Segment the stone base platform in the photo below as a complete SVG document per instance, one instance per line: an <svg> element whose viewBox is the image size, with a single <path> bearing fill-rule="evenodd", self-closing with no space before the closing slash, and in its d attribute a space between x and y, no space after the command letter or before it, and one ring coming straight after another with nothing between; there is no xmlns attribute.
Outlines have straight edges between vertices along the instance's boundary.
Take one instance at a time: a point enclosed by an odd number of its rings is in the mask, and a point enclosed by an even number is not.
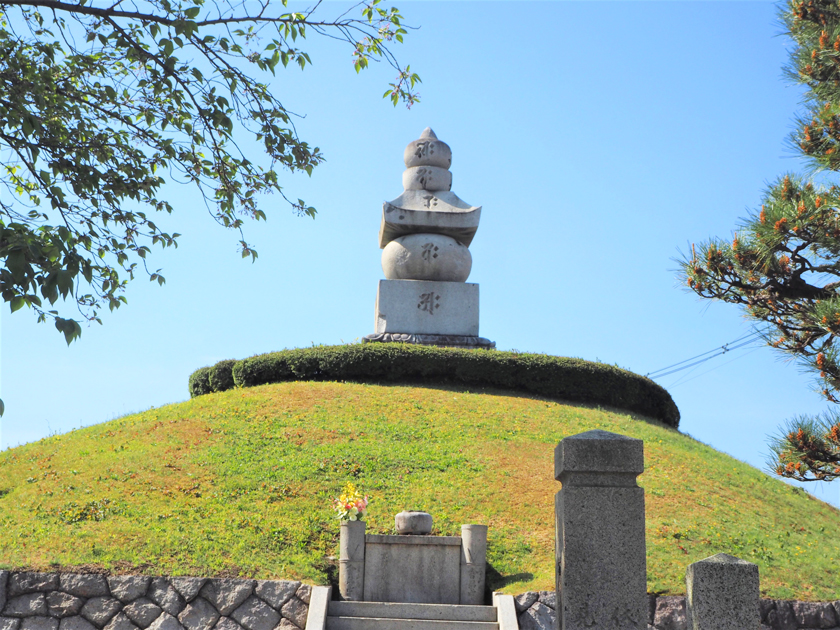
<svg viewBox="0 0 840 630"><path fill-rule="evenodd" d="M443 347L471 348L482 349L495 349L496 343L485 338L476 336L456 335L444 335L401 333L380 333L368 335L362 338L362 343L408 343L420 345L431 345Z"/></svg>
<svg viewBox="0 0 840 630"><path fill-rule="evenodd" d="M417 335L478 336L479 328L479 285L470 283L441 281L407 280L380 280L377 295L374 326L374 334L410 332Z"/></svg>

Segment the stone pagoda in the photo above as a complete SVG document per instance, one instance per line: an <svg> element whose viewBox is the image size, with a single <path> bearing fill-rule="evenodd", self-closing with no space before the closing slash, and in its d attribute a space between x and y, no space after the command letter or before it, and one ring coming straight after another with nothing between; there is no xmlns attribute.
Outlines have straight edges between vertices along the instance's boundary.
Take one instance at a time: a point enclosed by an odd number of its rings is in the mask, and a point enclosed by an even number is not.
<svg viewBox="0 0 840 630"><path fill-rule="evenodd" d="M455 347L494 348L495 343L479 336L479 284L466 283L473 263L469 248L478 227L481 210L464 202L451 191L451 148L439 139L430 128L425 128L419 139L409 143L404 152L405 170L402 177L404 192L393 201L384 203L379 238L385 279L379 282L375 311L375 333L364 338L365 342L398 342Z"/></svg>

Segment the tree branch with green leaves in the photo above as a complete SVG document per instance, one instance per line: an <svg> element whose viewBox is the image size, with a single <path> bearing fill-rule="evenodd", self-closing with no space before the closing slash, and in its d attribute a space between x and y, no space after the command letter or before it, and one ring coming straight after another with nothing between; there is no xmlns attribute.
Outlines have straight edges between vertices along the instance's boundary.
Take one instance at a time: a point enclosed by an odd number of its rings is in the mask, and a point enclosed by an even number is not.
<svg viewBox="0 0 840 630"><path fill-rule="evenodd" d="M28 305L40 321L52 320L69 343L81 334L81 323L99 321L102 307L116 308L125 302L126 285L139 273L163 285L165 277L148 265L154 247L177 247L179 233L162 230L155 221L156 213L173 214L176 210L166 198L168 180L196 186L215 222L238 232L242 257L258 257L244 236L245 221L267 218L258 201L261 194L278 193L298 215L314 217L317 209L286 192L280 183L280 171L310 173L325 159L321 151L299 138L292 113L267 85L279 66L305 68L312 60L302 46L311 33L347 43L350 62L357 72L380 60L392 66L397 75L385 95L394 103L416 104L418 76L407 66L400 66L390 48L408 33L397 8L383 9L376 0L333 18L326 18L320 2L305 12L290 12L284 2L206 3L202 0L150 0L113 3L10 0L0 6L0 293L13 312ZM249 159L238 145L245 139L259 141L264 155Z"/></svg>

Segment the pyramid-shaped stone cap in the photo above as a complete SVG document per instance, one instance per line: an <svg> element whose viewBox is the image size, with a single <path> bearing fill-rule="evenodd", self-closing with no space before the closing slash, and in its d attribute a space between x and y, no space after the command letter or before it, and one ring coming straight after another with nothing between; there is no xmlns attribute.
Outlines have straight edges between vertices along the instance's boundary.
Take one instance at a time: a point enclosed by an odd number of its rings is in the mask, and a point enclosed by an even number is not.
<svg viewBox="0 0 840 630"><path fill-rule="evenodd" d="M391 241L407 234L420 233L442 234L456 239L466 246L470 245L479 225L481 208L468 205L453 193L448 191L408 190L394 200L384 203L379 238L379 245L382 249Z"/></svg>
<svg viewBox="0 0 840 630"><path fill-rule="evenodd" d="M603 473L607 476L618 474L631 475L633 479L644 471L643 440L601 430L593 430L565 438L559 442L555 450L555 480L564 481L563 477L570 473ZM591 485L599 485L593 477ZM602 485L615 485L610 482Z"/></svg>

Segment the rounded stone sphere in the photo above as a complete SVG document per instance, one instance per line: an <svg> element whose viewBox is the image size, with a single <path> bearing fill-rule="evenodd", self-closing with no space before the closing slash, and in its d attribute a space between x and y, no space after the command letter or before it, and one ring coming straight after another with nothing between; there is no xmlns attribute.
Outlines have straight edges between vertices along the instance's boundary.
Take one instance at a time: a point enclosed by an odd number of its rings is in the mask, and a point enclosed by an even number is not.
<svg viewBox="0 0 840 630"><path fill-rule="evenodd" d="M407 146L404 152L404 162L407 168L418 166L433 166L447 169L451 168L452 154L450 147L445 143L436 138L426 137L411 142Z"/></svg>
<svg viewBox="0 0 840 630"><path fill-rule="evenodd" d="M420 535L426 535L431 533L433 525L433 521L432 516L428 513L420 511L405 511L398 513L395 517L395 526L397 533L403 535L407 534Z"/></svg>
<svg viewBox="0 0 840 630"><path fill-rule="evenodd" d="M471 271L472 258L468 248L454 238L437 234L421 234L404 235L388 243L382 251L382 266L385 277L390 280L417 280L465 282Z"/></svg>

